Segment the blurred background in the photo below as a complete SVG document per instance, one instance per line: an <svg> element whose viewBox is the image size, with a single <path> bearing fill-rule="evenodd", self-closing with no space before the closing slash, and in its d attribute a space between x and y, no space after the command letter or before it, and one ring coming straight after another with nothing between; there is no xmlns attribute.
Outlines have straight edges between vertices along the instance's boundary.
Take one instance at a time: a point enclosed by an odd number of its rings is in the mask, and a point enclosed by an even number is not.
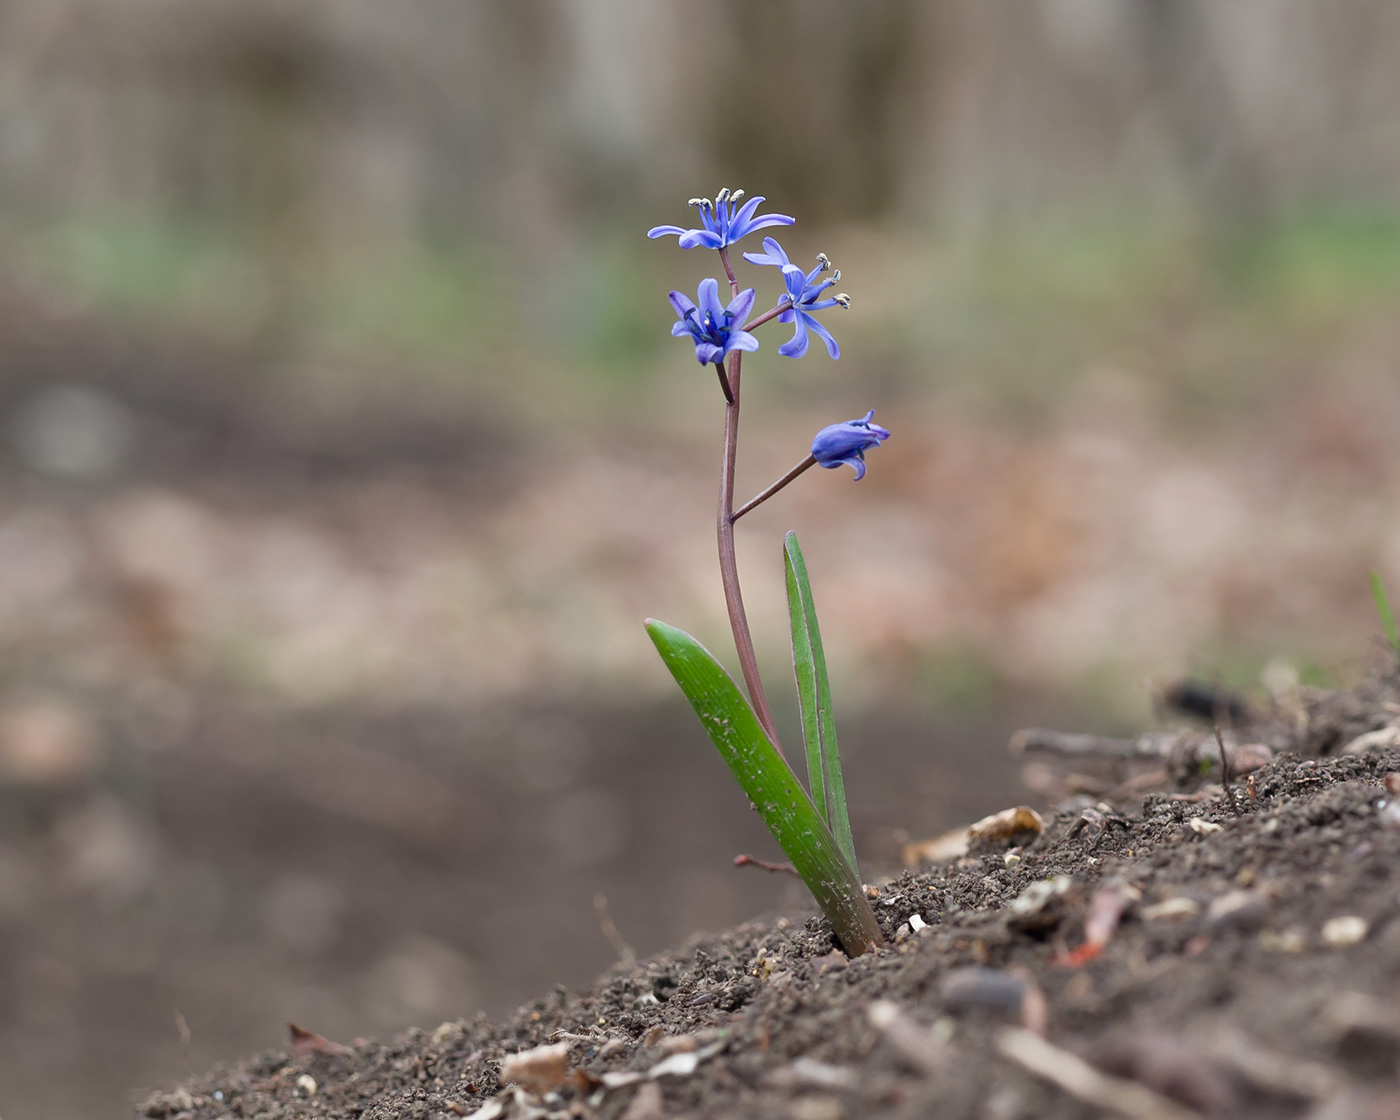
<svg viewBox="0 0 1400 1120"><path fill-rule="evenodd" d="M780 325L748 362L738 490L755 493L803 455L815 429L870 409L894 434L857 488L847 472L813 472L738 529L751 621L784 727L793 729L779 540L800 531L827 633L856 830L869 875L897 868L899 845L1025 799L1004 741L1023 722L1110 731L1151 726L1154 692L1185 673L1255 693L1355 679L1378 654L1368 570L1400 582L1400 189L1400 8L1386 0L701 0L420 0L387 6L359 0L8 0L0 14L0 1115L15 1120L126 1116L134 1092L283 1041L287 1020L343 1041L510 1007L595 974L614 960L593 896L640 954L801 899L794 883L728 866L735 853L775 854L644 638L644 615L686 626L732 660L712 551L721 410L715 383L673 338L665 293L716 273L714 256L643 237L651 224L691 222L686 199L740 186L799 220L781 239L797 261L829 253L855 306L827 315L844 357L779 358ZM776 298L773 272L748 268L761 302Z"/></svg>

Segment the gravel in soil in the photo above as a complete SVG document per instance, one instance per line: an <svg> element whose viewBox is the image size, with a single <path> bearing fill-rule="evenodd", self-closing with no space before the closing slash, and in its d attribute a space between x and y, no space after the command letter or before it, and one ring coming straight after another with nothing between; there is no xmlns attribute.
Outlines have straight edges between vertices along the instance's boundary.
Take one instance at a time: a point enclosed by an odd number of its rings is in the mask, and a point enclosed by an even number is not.
<svg viewBox="0 0 1400 1120"><path fill-rule="evenodd" d="M1068 1118L1100 1115L1361 1118L1400 1117L1400 785L1400 749L1386 746L1357 755L1333 754L1359 735L1400 721L1396 681L1383 678L1351 692L1316 696L1299 718L1255 729L1280 752L1273 761L1234 783L1235 809L1217 786L1153 793L1128 804L1063 803L1032 842L1011 850L985 845L953 863L900 877L870 889L889 947L850 961L840 952L824 918L799 916L752 922L633 965L620 964L585 993L558 989L499 1023L480 1017L346 1048L303 1037L299 1048L257 1057L148 1097L138 1113L156 1120L339 1118L435 1120L454 1117L787 1117L793 1120L841 1120L845 1117ZM502 1061L521 1051L563 1045L514 1063L513 1075L534 1092L502 1085Z"/></svg>

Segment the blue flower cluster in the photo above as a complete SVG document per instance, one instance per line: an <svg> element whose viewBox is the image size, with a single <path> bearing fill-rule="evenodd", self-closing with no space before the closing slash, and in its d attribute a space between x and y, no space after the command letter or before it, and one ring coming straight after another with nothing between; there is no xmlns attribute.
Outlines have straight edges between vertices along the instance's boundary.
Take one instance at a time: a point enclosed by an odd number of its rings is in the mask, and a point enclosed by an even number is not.
<svg viewBox="0 0 1400 1120"><path fill-rule="evenodd" d="M701 281L695 302L676 290L668 296L679 320L672 325L672 335L691 339L699 363L721 365L730 351L756 351L760 344L749 328L773 319L794 326L794 334L777 351L785 357L801 358L808 352L811 333L820 337L833 361L840 358L840 347L828 329L814 315L836 306L850 308L850 296L826 293L841 277L824 254L818 254L817 267L807 272L792 263L777 239L765 236L762 253L743 253L744 259L752 264L779 268L786 293L771 310L749 322L755 298L754 288L743 289L725 306L720 303L718 281L712 278ZM740 206L744 191L721 189L714 200L698 198L689 201L699 212L701 228L660 225L649 230L647 237L677 236L680 248L698 247L719 250L728 270L727 248L754 231L773 226L794 224L794 218L780 214L756 214L765 197L757 196ZM872 422L873 410L863 418L830 425L818 433L812 444L812 456L821 467L853 466L857 481L865 475L864 452L889 438L890 432Z"/></svg>

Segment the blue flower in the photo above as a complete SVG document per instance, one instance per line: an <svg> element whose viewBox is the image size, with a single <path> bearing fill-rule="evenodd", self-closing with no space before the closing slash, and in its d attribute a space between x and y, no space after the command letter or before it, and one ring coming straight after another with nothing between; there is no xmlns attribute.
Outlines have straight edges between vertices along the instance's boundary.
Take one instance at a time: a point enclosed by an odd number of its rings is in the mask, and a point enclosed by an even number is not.
<svg viewBox="0 0 1400 1120"><path fill-rule="evenodd" d="M680 248L702 247L712 249L720 249L735 243L754 230L777 225L792 225L796 219L786 215L770 214L755 218L756 209L764 200L764 196L756 196L740 207L736 206L744 191L738 190L731 193L725 188L721 188L714 201L704 198L692 198L688 204L697 207L703 228L687 229L672 225L657 226L649 230L647 236L653 239L667 235L678 235Z"/></svg>
<svg viewBox="0 0 1400 1120"><path fill-rule="evenodd" d="M807 353L809 343L808 330L814 332L823 340L832 359L840 359L840 347L828 331L811 313L838 305L848 309L851 298L843 293L832 297L820 298L825 291L840 279L840 270L835 270L830 277L818 282L818 278L832 267L825 254L817 254L818 266L806 274L789 261L786 253L774 238L768 237L763 242L766 253L744 253L744 259L756 265L773 265L780 268L791 306L777 317L780 322L797 324L791 340L779 347L779 354L799 359Z"/></svg>
<svg viewBox="0 0 1400 1120"><path fill-rule="evenodd" d="M811 452L817 463L826 469L833 469L843 464L851 465L855 471L855 480L859 481L866 472L863 452L879 445L890 436L890 432L872 422L873 414L873 409L862 418L834 424L822 429L813 440Z"/></svg>
<svg viewBox="0 0 1400 1120"><path fill-rule="evenodd" d="M739 328L747 319L755 298L754 289L746 289L738 294L726 308L720 305L717 280L711 278L701 281L698 292L699 307L678 291L670 291L669 299L680 320L672 326L672 334L677 337L688 335L694 341L697 359L702 365L721 362L726 354L732 350L751 351L757 350L760 344L754 335Z"/></svg>

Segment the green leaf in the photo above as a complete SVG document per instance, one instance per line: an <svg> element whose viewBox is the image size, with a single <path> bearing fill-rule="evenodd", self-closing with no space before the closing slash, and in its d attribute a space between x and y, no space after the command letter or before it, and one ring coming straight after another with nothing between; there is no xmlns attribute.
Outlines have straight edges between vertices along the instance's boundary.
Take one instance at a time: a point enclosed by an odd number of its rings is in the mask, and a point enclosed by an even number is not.
<svg viewBox="0 0 1400 1120"><path fill-rule="evenodd" d="M805 562L795 533L789 531L784 542L785 566L791 625L794 668L797 680L812 796L853 870L859 874L849 819L834 722L830 686L816 612Z"/></svg>
<svg viewBox="0 0 1400 1120"><path fill-rule="evenodd" d="M1387 639L1398 660L1400 660L1400 632L1386 594L1379 572L1371 571L1370 579L1373 598Z"/></svg>
<svg viewBox="0 0 1400 1120"><path fill-rule="evenodd" d="M856 874L795 775L774 746L742 693L715 658L691 636L658 620L646 620L647 632L747 797L829 919L848 954L856 957L884 942Z"/></svg>

